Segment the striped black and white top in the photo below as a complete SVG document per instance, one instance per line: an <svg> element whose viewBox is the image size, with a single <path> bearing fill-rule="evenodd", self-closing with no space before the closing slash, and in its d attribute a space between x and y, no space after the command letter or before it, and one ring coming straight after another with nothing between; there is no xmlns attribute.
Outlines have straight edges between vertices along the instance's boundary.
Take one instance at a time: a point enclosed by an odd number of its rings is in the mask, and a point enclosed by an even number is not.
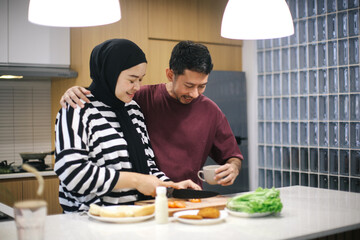
<svg viewBox="0 0 360 240"><path fill-rule="evenodd" d="M103 103L96 100L93 95L87 95L91 103L86 103L84 108L77 107L76 109L69 107L66 109L62 108L57 115L55 128L56 138L55 164L54 169L60 180L59 191L59 200L64 212L84 211L88 210L91 203L96 203L102 205L130 204L138 199L137 191L134 189L125 189L117 190L113 189L119 178L119 171L132 171L132 167L128 157L127 144L123 134L119 123L116 119L116 115L111 108ZM150 174L154 175L163 181L168 180L164 173L160 171L156 165L154 158L154 153L150 145L148 133L144 121L143 115L136 101L132 101L125 106L145 146L145 153L148 158L148 165L150 168Z"/></svg>

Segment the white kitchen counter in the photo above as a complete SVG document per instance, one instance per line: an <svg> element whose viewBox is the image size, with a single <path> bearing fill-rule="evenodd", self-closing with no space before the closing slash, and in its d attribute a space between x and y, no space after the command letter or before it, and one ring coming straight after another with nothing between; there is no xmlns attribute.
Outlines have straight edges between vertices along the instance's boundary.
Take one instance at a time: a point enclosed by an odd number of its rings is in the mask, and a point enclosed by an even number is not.
<svg viewBox="0 0 360 240"><path fill-rule="evenodd" d="M5 179L15 179L24 178L35 177L33 173L23 172L19 173L14 173L4 174L0 174L0 180ZM39 171L40 175L44 177L45 176L56 176L55 172L52 170L48 171Z"/></svg>
<svg viewBox="0 0 360 240"><path fill-rule="evenodd" d="M99 239L103 240L110 239L145 239L149 240L154 239L158 240L167 239L177 240L192 239L286 239L294 239L315 238L352 230L360 229L360 194L347 192L297 186L280 188L280 196L284 206L282 212L278 215L259 218L240 218L229 215L225 222L212 225L188 225L174 221L164 225L157 225L153 219L143 222L128 224L99 222L90 218L86 215L72 214L53 215L47 217L45 229L45 240L80 240ZM2 240L16 239L16 229L14 221L0 222L0 235Z"/></svg>

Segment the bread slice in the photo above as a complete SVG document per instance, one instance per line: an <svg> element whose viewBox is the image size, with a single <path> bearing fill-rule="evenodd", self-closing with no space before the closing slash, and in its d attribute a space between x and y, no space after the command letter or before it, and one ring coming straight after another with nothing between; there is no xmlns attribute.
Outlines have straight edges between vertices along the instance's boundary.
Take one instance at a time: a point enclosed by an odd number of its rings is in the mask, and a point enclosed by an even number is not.
<svg viewBox="0 0 360 240"><path fill-rule="evenodd" d="M101 206L94 204L90 204L90 207L89 212L91 215L98 216L100 215Z"/></svg>
<svg viewBox="0 0 360 240"><path fill-rule="evenodd" d="M137 217L141 216L145 216L153 214L155 210L155 205L153 204L149 204L151 205L146 205L142 206L139 208L135 208L134 211L134 216Z"/></svg>
<svg viewBox="0 0 360 240"><path fill-rule="evenodd" d="M95 204L91 204L90 206L89 213L94 216L107 217L115 218L124 217L136 217L145 216L153 214L155 210L155 206L154 204L142 206L141 207L127 206L118 206L115 208L104 208Z"/></svg>
<svg viewBox="0 0 360 240"><path fill-rule="evenodd" d="M101 208L100 213L100 217L111 217L115 218L124 217L132 217L134 216L134 212L131 206L119 206L115 208Z"/></svg>

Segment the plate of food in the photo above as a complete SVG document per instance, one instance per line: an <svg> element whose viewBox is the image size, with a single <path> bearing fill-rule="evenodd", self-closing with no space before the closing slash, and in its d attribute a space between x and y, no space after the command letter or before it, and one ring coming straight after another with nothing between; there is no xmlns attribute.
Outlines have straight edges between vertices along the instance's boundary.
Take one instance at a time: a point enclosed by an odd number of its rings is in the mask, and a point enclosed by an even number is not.
<svg viewBox="0 0 360 240"><path fill-rule="evenodd" d="M151 205L140 206L132 205L104 206L99 206L92 203L88 212L88 216L93 219L104 222L121 223L131 223L144 221L154 217L154 213L155 207L153 204Z"/></svg>
<svg viewBox="0 0 360 240"><path fill-rule="evenodd" d="M281 212L283 206L280 197L280 191L274 188L268 189L266 188L264 189L260 187L253 192L241 194L229 199L226 205L225 211L234 216L239 217L264 217L272 214Z"/></svg>
<svg viewBox="0 0 360 240"><path fill-rule="evenodd" d="M203 225L219 223L225 220L228 215L226 211L217 209L212 207L206 207L208 208L203 208L199 210L190 210L180 211L173 214L174 218L178 221L182 223L188 224Z"/></svg>
<svg viewBox="0 0 360 240"><path fill-rule="evenodd" d="M254 213L250 213L235 211L231 210L227 208L225 208L226 213L227 212L231 215L238 217L245 217L243 218L249 217L247 218L252 217L264 217L272 214L275 212L270 212Z"/></svg>

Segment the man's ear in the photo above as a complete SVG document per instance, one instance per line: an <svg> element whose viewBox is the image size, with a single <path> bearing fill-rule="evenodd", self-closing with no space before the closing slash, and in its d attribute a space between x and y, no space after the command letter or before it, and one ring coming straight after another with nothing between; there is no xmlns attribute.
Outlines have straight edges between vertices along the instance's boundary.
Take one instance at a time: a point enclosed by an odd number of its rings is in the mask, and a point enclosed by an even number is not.
<svg viewBox="0 0 360 240"><path fill-rule="evenodd" d="M169 82L173 82L174 80L175 75L174 74L173 70L172 70L169 68L167 68L166 71L166 76Z"/></svg>

